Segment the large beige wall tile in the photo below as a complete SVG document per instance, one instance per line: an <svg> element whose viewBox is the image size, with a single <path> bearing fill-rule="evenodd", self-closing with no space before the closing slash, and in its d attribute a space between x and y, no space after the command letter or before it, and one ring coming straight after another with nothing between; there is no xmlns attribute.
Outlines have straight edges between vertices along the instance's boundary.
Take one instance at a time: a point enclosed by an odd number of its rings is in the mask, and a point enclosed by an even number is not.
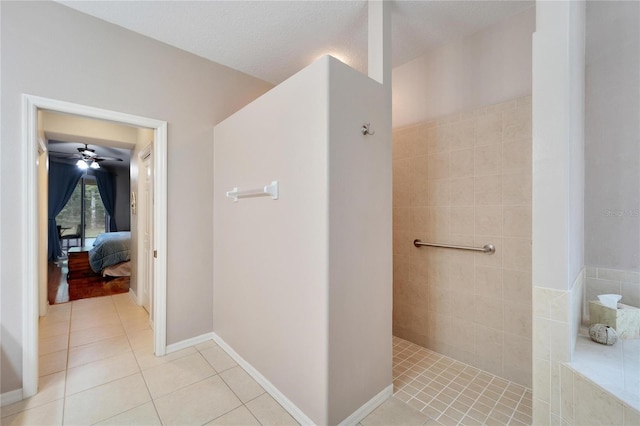
<svg viewBox="0 0 640 426"><path fill-rule="evenodd" d="M531 138L523 140L518 140L506 143L502 146L502 157L503 171L504 173L515 172L523 172L525 171L530 172L532 168L532 159Z"/></svg>
<svg viewBox="0 0 640 426"><path fill-rule="evenodd" d="M477 128L476 145L481 146L499 144L502 142L502 113L496 112L487 114L477 117Z"/></svg>
<svg viewBox="0 0 640 426"><path fill-rule="evenodd" d="M623 424L623 405L615 398L590 382L578 374L574 376L574 395L579 396L575 398L575 423L581 425L587 426L594 425L619 425Z"/></svg>
<svg viewBox="0 0 640 426"><path fill-rule="evenodd" d="M461 178L474 176L474 150L470 148L466 149L462 149L450 152L449 163L450 167L449 172L449 178Z"/></svg>
<svg viewBox="0 0 640 426"><path fill-rule="evenodd" d="M530 238L532 230L531 229L532 216L531 205L527 205L517 206L512 205L503 207L503 236L508 237Z"/></svg>
<svg viewBox="0 0 640 426"><path fill-rule="evenodd" d="M474 172L474 176L492 175L501 173L503 168L502 163L502 145L497 144L495 145L481 146L475 148L475 159L474 163L475 167Z"/></svg>
<svg viewBox="0 0 640 426"><path fill-rule="evenodd" d="M503 284L502 271L500 268L480 266L475 266L475 294L498 299L503 299Z"/></svg>
<svg viewBox="0 0 640 426"><path fill-rule="evenodd" d="M504 297L505 301L510 301L527 302L531 307L532 295L532 286L531 275L529 272L506 269L502 269Z"/></svg>
<svg viewBox="0 0 640 426"><path fill-rule="evenodd" d="M475 177L475 205L497 205L502 204L502 179L500 175L492 175L488 176Z"/></svg>

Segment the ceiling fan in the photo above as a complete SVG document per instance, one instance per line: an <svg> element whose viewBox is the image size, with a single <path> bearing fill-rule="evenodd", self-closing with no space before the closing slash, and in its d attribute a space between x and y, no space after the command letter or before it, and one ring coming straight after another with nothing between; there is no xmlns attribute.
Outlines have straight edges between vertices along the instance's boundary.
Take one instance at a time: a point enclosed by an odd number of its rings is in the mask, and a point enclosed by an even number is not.
<svg viewBox="0 0 640 426"><path fill-rule="evenodd" d="M97 155L94 149L89 148L87 144L85 144L84 148L77 148L78 153L71 153L73 154L58 152L54 152L50 151L50 155L54 157L67 159L78 158L76 165L83 170L89 168L96 169L100 168L99 162L107 160L108 161L123 161L123 159L114 157L108 157Z"/></svg>

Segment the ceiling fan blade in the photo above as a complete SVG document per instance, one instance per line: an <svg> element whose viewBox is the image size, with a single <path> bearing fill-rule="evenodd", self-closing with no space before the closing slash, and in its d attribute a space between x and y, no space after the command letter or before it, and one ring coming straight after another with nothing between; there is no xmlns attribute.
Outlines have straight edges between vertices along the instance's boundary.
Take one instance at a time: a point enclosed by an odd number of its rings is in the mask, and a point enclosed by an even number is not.
<svg viewBox="0 0 640 426"><path fill-rule="evenodd" d="M121 162L124 161L120 158L110 157L96 156L92 158L96 161L117 161Z"/></svg>
<svg viewBox="0 0 640 426"><path fill-rule="evenodd" d="M57 152L49 151L49 155L53 157L60 158L83 158L82 155L78 154L76 154Z"/></svg>

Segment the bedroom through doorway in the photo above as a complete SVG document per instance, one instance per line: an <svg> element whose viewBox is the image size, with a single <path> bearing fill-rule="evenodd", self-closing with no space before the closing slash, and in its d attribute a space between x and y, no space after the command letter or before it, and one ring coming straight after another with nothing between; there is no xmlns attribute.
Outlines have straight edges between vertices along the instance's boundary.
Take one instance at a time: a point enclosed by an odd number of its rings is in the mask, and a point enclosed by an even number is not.
<svg viewBox="0 0 640 426"><path fill-rule="evenodd" d="M153 181L153 199L156 204L150 230L153 236L155 257L148 262L154 271L151 287L154 320L150 332L153 337L153 352L157 357L166 354L166 154L167 122L39 97L23 95L25 172L23 189L26 196L25 211L33 212L25 218L26 231L25 262L23 266L23 299L25 312L23 327L23 397L27 398L36 394L38 389L39 365L38 337L41 319L46 321L49 306L47 291L50 234L60 237L63 230L49 224L49 175L56 167L50 156L53 152L51 142L55 140L78 144L102 157L110 157L98 151L98 147L109 149L127 149L130 153L131 163L122 174L130 178L130 187L123 191L127 199L124 204L129 223L124 225L130 234L132 274L130 297L138 305L142 304L136 290L135 273L143 262L137 254L139 230L128 198L137 191L137 155L144 147L153 146L155 154ZM56 257L65 257L76 251L81 252L102 227L90 225L102 221L92 180L84 170L68 190L73 194L81 181L82 204L93 204L93 208L80 214L80 226L76 226L70 242L64 242L65 256L61 252L55 251ZM112 136L102 138L83 133L89 128L101 129L116 125L136 133L134 144ZM104 231L117 230L117 213L110 211L104 218ZM115 199L109 201L100 194L105 210L116 203ZM58 122L53 125L46 120L47 115L57 115ZM79 121L93 120L93 126L78 125ZM99 232L96 237L114 235L118 232ZM93 162L90 157L86 169L99 169L89 165ZM68 194L63 200L65 205L72 196ZM52 211L56 216L65 206L58 206L59 211ZM76 125L65 128L61 123L68 125L73 121ZM54 238L58 245L62 239Z"/></svg>
<svg viewBox="0 0 640 426"><path fill-rule="evenodd" d="M154 138L151 130L82 117L72 116L46 111L40 114L41 137L47 146L48 178L46 208L48 232L47 251L47 298L49 305L87 298L104 296L128 292L131 287L131 274L136 275L136 266L131 260L131 229L136 226L136 218L130 211L130 194L134 192L137 172L136 162L130 160L138 145L148 144Z"/></svg>

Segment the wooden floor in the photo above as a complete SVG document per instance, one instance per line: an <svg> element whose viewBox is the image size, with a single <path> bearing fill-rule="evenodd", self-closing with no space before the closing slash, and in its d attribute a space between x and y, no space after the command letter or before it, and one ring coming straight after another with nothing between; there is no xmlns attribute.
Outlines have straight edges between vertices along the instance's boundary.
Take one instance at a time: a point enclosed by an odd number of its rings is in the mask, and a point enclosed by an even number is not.
<svg viewBox="0 0 640 426"><path fill-rule="evenodd" d="M68 302L74 300L124 293L129 291L130 277L102 277L100 274L86 275L68 281L68 264L67 260L63 260L56 262L49 262L48 267L48 299L50 305Z"/></svg>
<svg viewBox="0 0 640 426"><path fill-rule="evenodd" d="M54 262L48 262L48 299L50 305L69 302L69 291L66 277L68 272L67 261Z"/></svg>

